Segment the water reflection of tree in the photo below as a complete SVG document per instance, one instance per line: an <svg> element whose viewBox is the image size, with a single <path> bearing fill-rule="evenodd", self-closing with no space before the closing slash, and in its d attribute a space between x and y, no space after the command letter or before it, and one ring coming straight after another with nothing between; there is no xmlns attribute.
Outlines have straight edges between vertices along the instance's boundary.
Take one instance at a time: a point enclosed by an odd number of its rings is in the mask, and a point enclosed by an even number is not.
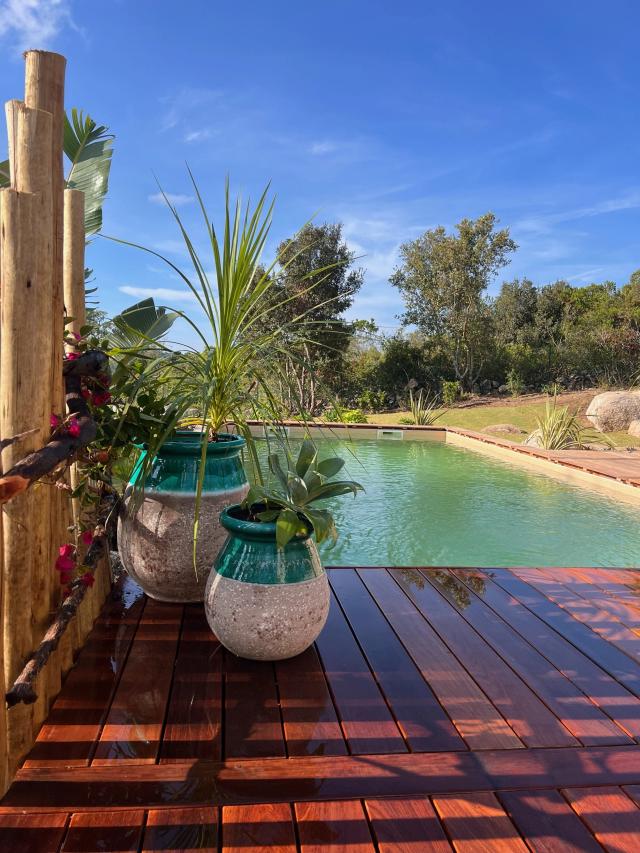
<svg viewBox="0 0 640 853"><path fill-rule="evenodd" d="M394 569L394 573L401 577L405 584L419 590L423 589L430 580L443 591L446 596L455 603L459 609L466 609L472 602L471 591L483 597L485 591L485 581L481 574L474 572L464 572L464 583L446 569L425 569L424 573L415 569Z"/></svg>

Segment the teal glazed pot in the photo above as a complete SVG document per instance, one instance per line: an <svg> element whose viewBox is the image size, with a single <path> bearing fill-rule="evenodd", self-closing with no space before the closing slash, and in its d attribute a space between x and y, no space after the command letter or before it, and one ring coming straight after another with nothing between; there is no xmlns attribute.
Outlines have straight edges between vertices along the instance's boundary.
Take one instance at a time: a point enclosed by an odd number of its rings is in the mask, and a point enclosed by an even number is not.
<svg viewBox="0 0 640 853"><path fill-rule="evenodd" d="M143 456L134 471L118 526L119 553L125 568L147 595L160 601L185 603L202 601L208 574L227 536L218 519L225 506L242 500L249 490L241 458L244 438L220 433L218 441L208 443L200 508L195 568L193 558L193 542L196 492L201 455L201 435L190 431L178 431L175 437L164 444L154 461L145 483L144 499L137 507L131 496L132 488L141 474Z"/></svg>
<svg viewBox="0 0 640 853"><path fill-rule="evenodd" d="M205 593L205 611L209 625L222 644L229 650L240 657L258 660L281 660L300 654L314 642L326 622L329 608L329 584L311 534L297 537L279 551L276 545L276 523L251 522L241 518L240 509L238 505L229 507L222 512L220 520L229 535L209 577Z"/></svg>

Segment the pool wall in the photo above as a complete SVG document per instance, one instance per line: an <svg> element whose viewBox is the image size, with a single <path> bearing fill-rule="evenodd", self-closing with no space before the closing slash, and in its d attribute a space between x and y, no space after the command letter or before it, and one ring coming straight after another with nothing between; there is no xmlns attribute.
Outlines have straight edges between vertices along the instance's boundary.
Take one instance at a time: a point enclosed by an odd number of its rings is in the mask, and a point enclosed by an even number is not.
<svg viewBox="0 0 640 853"><path fill-rule="evenodd" d="M634 466L636 470L629 473L629 461L626 457L623 464L616 464L618 457L613 458L610 451L600 451L595 454L588 451L554 452L528 447L503 439L453 427L370 424L311 423L304 425L295 421L286 421L278 427L284 427L291 438L302 438L308 432L319 437L353 440L400 440L444 442L490 456L563 481L588 488L606 495L613 496L635 505L640 505L640 452ZM266 427L262 422L251 422L252 435L264 437Z"/></svg>

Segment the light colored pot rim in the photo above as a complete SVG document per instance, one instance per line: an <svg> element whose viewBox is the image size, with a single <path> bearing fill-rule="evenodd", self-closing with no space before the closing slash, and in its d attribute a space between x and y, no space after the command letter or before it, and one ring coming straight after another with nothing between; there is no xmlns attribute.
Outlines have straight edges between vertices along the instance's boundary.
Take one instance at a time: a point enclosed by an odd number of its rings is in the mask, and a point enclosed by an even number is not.
<svg viewBox="0 0 640 853"><path fill-rule="evenodd" d="M230 533L242 539L246 539L256 541L272 541L275 546L276 538L276 522L255 522L237 518L232 514L240 509L240 504L234 504L225 508L220 515L220 521L223 527ZM297 535L293 541L298 542L303 542L307 540L311 537L313 531L309 531L307 535Z"/></svg>
<svg viewBox="0 0 640 853"><path fill-rule="evenodd" d="M202 439L202 434L196 431L186 430L178 430L174 436L166 441L158 451L158 456L171 455L178 455L198 457L201 455ZM234 455L246 445L246 441L242 436L226 433L219 433L217 441L207 441L207 456L229 456Z"/></svg>

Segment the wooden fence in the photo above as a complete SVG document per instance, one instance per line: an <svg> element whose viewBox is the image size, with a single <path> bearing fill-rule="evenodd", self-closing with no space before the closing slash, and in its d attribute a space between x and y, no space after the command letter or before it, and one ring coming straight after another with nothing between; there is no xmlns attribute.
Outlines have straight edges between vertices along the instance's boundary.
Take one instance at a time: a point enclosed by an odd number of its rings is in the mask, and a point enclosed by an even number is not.
<svg viewBox="0 0 640 853"><path fill-rule="evenodd" d="M50 52L30 51L25 54L26 76L24 101L11 100L6 105L11 187L0 190L0 437L5 443L1 453L2 472L10 472L18 461L50 442L52 413L66 414L63 362L65 310L72 330L84 324L84 194L64 187L63 152L65 57ZM69 492L48 478L38 480L2 504L0 516L0 603L1 607L0 666L6 694L46 634L61 603L62 589L54 566L61 546L72 541L73 508ZM82 592L81 603L39 673L34 686L37 700L28 705L22 701L10 708L0 701L0 793L4 792L16 768L32 744L65 675L91 627L111 584L107 560L103 558L95 573L97 583ZM73 467L66 477L76 480Z"/></svg>

